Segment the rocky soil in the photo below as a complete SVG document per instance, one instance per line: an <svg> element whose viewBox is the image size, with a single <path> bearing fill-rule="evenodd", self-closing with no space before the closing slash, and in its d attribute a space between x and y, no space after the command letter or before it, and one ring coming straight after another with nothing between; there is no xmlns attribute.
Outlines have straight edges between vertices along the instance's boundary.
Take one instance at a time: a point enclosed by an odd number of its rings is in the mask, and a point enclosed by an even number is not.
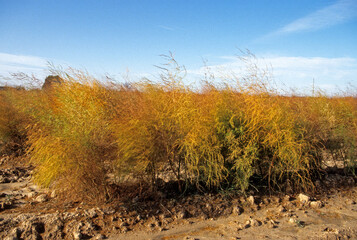
<svg viewBox="0 0 357 240"><path fill-rule="evenodd" d="M163 193L155 197L140 200L136 198L123 202L117 202L104 205L90 205L79 202L63 202L57 197L55 192L51 192L45 189L41 189L32 183L31 178L32 171L31 167L7 165L3 158L0 162L0 239L111 239L210 239L357 239L357 178L335 174L327 174L322 182L316 182L320 189L319 193L311 194L296 193L288 195L279 195L271 196L250 192L248 196L234 196L229 193L197 195L169 198Z"/></svg>

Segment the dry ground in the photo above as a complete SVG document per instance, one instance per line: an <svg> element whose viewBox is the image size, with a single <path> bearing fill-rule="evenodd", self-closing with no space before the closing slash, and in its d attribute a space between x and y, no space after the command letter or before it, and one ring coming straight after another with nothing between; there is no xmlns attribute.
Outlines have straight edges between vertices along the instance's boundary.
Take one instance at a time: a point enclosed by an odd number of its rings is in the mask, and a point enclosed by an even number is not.
<svg viewBox="0 0 357 240"><path fill-rule="evenodd" d="M237 196L217 194L193 195L176 198L168 198L164 196L153 197L142 200L136 199L124 202L117 202L99 206L89 205L79 202L63 202L57 198L56 194L45 189L40 189L31 182L31 169L21 164L11 165L3 163L7 160L2 158L0 172L0 239L7 239L155 239L198 239L202 240L207 239L357 239L357 178L333 174L326 175L323 181L319 182L321 189L326 189L315 195L309 194L300 195L296 193L288 195L264 196L254 193L250 196Z"/></svg>

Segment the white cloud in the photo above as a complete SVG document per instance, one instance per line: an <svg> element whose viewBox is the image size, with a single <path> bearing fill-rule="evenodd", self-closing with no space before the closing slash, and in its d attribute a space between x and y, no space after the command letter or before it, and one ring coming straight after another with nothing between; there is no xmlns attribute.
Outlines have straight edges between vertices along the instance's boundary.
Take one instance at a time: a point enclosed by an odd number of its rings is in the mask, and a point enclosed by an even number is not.
<svg viewBox="0 0 357 240"><path fill-rule="evenodd" d="M305 31L314 31L336 25L343 23L357 17L357 0L340 0L336 2L336 3L316 11L304 17L298 19L269 34L265 36L265 38L279 35Z"/></svg>
<svg viewBox="0 0 357 240"><path fill-rule="evenodd" d="M31 56L17 55L4 53L0 53L0 64L2 65L15 66L21 66L35 68L43 68L47 66L47 61L44 59L39 57Z"/></svg>
<svg viewBox="0 0 357 240"><path fill-rule="evenodd" d="M17 73L21 72L31 76L32 75L40 79L44 79L48 73L48 64L46 59L39 57L33 56L17 55L5 53L0 53L0 76L3 76L5 80L12 73ZM10 82L6 81L10 84L17 84L17 82Z"/></svg>
<svg viewBox="0 0 357 240"><path fill-rule="evenodd" d="M315 86L320 87L322 90L331 91L334 86L339 87L345 87L348 83L357 84L357 59L345 57L341 58L302 57L274 56L272 57L260 58L258 57L254 60L251 63L256 65L259 70L266 70L270 73L277 84L279 88L298 88L300 89L311 88L313 79L315 79ZM188 70L189 78L202 77L207 73L207 68L218 79L226 78L233 75L238 77L246 76L248 70L246 64L236 57L223 56L224 59L230 59L226 63L204 67L197 69Z"/></svg>

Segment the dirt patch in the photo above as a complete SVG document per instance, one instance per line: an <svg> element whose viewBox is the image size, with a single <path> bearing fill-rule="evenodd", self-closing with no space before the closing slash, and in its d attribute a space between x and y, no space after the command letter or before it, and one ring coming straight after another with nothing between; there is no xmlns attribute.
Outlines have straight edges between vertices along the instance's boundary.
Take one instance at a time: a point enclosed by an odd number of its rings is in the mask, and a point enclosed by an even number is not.
<svg viewBox="0 0 357 240"><path fill-rule="evenodd" d="M56 196L55 192L37 187L31 180L32 171L30 167L4 166L0 170L0 239L158 239L169 240L174 239L357 239L357 195L356 178L335 174L327 174L322 181L317 182L319 189L318 193L282 195L270 196L251 192L249 196L244 196L217 194L196 194L185 196L169 197L163 193L151 196L144 199L134 198L123 202L118 201L99 206L86 204L82 202L64 202Z"/></svg>

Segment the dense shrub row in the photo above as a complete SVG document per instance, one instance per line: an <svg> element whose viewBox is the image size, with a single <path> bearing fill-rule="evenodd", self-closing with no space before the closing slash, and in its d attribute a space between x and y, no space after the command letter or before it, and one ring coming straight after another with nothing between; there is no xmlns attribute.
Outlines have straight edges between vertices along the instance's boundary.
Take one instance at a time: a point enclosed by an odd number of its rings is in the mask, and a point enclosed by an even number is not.
<svg viewBox="0 0 357 240"><path fill-rule="evenodd" d="M63 82L42 89L23 90L5 89L0 92L0 138L3 154L8 143L15 142L26 148L29 158L36 168L35 180L43 186L55 188L69 196L103 200L112 197L108 179L113 174L116 182L135 181L147 182L153 189L162 180L177 180L182 191L188 186L195 186L199 189L231 188L244 192L253 182L253 177L271 189L284 189L288 181L294 188L313 188L312 181L324 167L327 153L329 159L342 160L347 170L355 171L357 155L357 99L352 97L328 97L321 94L313 97L282 96L266 87L266 83L255 81L251 84L217 86L211 82L204 82L199 90L193 90L184 85L179 71L167 71L161 78L161 82L146 81L130 84L111 84L103 83L81 72L62 73Z"/></svg>

